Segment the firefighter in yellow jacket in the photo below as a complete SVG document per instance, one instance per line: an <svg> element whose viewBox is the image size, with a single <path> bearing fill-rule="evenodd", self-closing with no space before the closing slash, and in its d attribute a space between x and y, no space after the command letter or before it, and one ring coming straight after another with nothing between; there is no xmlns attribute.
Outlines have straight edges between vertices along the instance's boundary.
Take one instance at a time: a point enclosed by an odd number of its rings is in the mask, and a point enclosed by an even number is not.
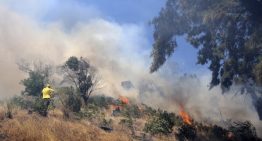
<svg viewBox="0 0 262 141"><path fill-rule="evenodd" d="M43 87L42 93L43 105L44 103L43 111L42 115L45 116L49 115L48 114L48 107L50 103L52 95L54 91L48 83L44 89Z"/></svg>

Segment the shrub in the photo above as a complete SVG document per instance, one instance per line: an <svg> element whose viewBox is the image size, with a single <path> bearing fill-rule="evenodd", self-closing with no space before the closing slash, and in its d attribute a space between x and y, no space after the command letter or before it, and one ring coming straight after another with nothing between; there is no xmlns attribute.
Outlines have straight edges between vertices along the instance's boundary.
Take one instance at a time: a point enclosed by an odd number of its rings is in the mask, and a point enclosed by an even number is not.
<svg viewBox="0 0 262 141"><path fill-rule="evenodd" d="M111 97L102 96L98 95L99 96L91 96L89 99L88 103L91 104L95 105L101 108L105 108L108 109L111 104L112 106L113 100L113 98Z"/></svg>
<svg viewBox="0 0 262 141"><path fill-rule="evenodd" d="M255 127L248 121L244 121L246 122L234 122L234 123L230 125L229 130L230 131L233 133L236 139L236 140L241 141L246 141L250 140L250 141L252 140L253 141L257 140L257 136Z"/></svg>
<svg viewBox="0 0 262 141"><path fill-rule="evenodd" d="M57 97L58 99L62 104L64 111L68 112L71 111L76 113L80 112L82 106L82 102L81 99L73 87L63 87L57 90L58 92Z"/></svg>
<svg viewBox="0 0 262 141"><path fill-rule="evenodd" d="M128 105L127 107L126 105L122 112L122 115L126 117L130 117L129 116L132 118L138 118L142 117L142 113L138 106L136 105Z"/></svg>
<svg viewBox="0 0 262 141"><path fill-rule="evenodd" d="M7 102L6 106L7 110L6 108L5 118L6 117L10 119L14 118L13 117L13 113L14 105L9 101L10 102Z"/></svg>
<svg viewBox="0 0 262 141"><path fill-rule="evenodd" d="M25 109L31 111L29 112L33 112L33 111L38 113L41 114L43 113L45 106L43 101L41 97L29 96L17 96L13 97L7 105L8 106L6 107L11 107L9 106L8 105L16 106L22 109ZM54 106L53 105L52 101L49 106L50 107Z"/></svg>
<svg viewBox="0 0 262 141"><path fill-rule="evenodd" d="M65 105L67 109L69 109L71 111L75 112L79 112L81 110L81 106L82 106L80 97L77 96L73 94L70 94L67 98L65 102L66 105Z"/></svg>
<svg viewBox="0 0 262 141"><path fill-rule="evenodd" d="M185 140L194 141L196 139L197 135L197 131L195 127L190 125L185 124L183 125L178 129L178 133L176 133L176 136L179 141L187 141Z"/></svg>
<svg viewBox="0 0 262 141"><path fill-rule="evenodd" d="M34 104L34 99L36 99L30 96L14 96L10 101L11 103L20 108L25 109L32 109L32 108Z"/></svg>
<svg viewBox="0 0 262 141"><path fill-rule="evenodd" d="M35 98L34 102L32 106L32 110L42 115L45 108L44 102L43 102L42 98Z"/></svg>
<svg viewBox="0 0 262 141"><path fill-rule="evenodd" d="M216 139L225 140L226 140L227 136L227 132L229 132L225 129L223 129L223 128L216 125L215 124L212 128L212 133Z"/></svg>
<svg viewBox="0 0 262 141"><path fill-rule="evenodd" d="M164 134L166 135L172 132L173 131L173 127L175 124L175 114L173 113L169 113L165 111L161 111L159 110L156 116L154 116L150 119L149 119L145 125L144 130L145 132L150 133L154 135L155 134Z"/></svg>
<svg viewBox="0 0 262 141"><path fill-rule="evenodd" d="M76 116L81 119L82 118L88 119L91 120L95 119L96 121L100 121L104 116L104 115L100 109L100 108L93 104L88 104L88 105L82 108L81 107L81 111L77 113L75 113Z"/></svg>
<svg viewBox="0 0 262 141"><path fill-rule="evenodd" d="M113 120L111 119L106 119L104 117L100 123L100 127L105 127L112 128L113 126Z"/></svg>
<svg viewBox="0 0 262 141"><path fill-rule="evenodd" d="M131 131L132 135L135 135L134 122L131 116L127 116L127 118L123 119L120 120L119 124L122 125L122 129L124 126L126 127Z"/></svg>
<svg viewBox="0 0 262 141"><path fill-rule="evenodd" d="M133 122L132 118L128 118L126 119L121 119L119 123L120 125L125 126L129 128L133 128Z"/></svg>
<svg viewBox="0 0 262 141"><path fill-rule="evenodd" d="M144 104L143 105L144 107L143 114L151 117L151 116L155 116L157 114L157 110L153 109L153 108L148 106Z"/></svg>

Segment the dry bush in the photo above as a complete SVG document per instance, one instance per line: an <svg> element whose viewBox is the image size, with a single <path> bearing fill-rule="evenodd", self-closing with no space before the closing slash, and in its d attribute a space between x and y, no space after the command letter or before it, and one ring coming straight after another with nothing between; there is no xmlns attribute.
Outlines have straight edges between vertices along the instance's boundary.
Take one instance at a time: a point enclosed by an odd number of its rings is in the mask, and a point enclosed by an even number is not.
<svg viewBox="0 0 262 141"><path fill-rule="evenodd" d="M1 104L0 109L0 120L4 120L5 118L5 114L6 112L3 106Z"/></svg>

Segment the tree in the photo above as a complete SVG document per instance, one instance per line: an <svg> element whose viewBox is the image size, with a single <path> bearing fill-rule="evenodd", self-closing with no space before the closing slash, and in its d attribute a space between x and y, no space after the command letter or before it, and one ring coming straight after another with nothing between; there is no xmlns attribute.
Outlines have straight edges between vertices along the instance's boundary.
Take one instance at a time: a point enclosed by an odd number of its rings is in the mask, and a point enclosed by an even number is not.
<svg viewBox="0 0 262 141"><path fill-rule="evenodd" d="M46 84L49 82L49 78L52 74L52 67L49 65L44 64L41 62L39 62L31 64L24 62L19 62L18 65L20 69L21 70L27 73L28 73L29 77L21 81L20 83L25 86L25 90L23 92L22 90L22 95L35 96L41 96L41 92L45 84Z"/></svg>
<svg viewBox="0 0 262 141"><path fill-rule="evenodd" d="M165 62L168 57L171 56L177 46L176 38L180 36L186 37L188 42L193 46L198 49L198 59L197 63L202 65L209 64L209 68L212 72L212 79L210 83L210 88L219 85L224 91L228 90L233 83L243 84L260 85L262 84L262 68L261 70L262 62L262 0L219 0L215 1L207 0L168 0L165 7L161 11L158 16L153 19L152 23L154 27L154 42L151 57L152 55L153 61L150 69L151 73L157 71Z"/></svg>
<svg viewBox="0 0 262 141"><path fill-rule="evenodd" d="M100 82L96 74L95 68L91 66L88 62L88 61L81 57L80 59L74 56L73 56L69 58L62 67L62 69L65 75L65 79L68 80L73 83L75 87L78 91L80 95L84 101L85 104L87 105L89 97L95 90L99 89L99 86Z"/></svg>
<svg viewBox="0 0 262 141"><path fill-rule="evenodd" d="M25 88L22 92L22 97L17 99L16 104L20 104L21 107L29 110L29 112L35 111L39 113L39 114L43 114L43 110L45 109L45 106L43 102L41 97L42 95L42 89L44 88L45 84L49 83L51 75L53 74L52 67L51 65L44 64L43 62L39 61L37 61L33 63L29 63L24 60L21 60L21 61L17 63L19 67L20 70L25 72L28 73L28 78L25 79L20 82Z"/></svg>

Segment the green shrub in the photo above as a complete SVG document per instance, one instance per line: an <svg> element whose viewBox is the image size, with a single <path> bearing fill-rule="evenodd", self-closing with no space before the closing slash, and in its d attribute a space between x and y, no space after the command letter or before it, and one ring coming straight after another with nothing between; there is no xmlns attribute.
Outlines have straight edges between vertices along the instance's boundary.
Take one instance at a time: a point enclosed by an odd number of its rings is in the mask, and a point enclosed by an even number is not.
<svg viewBox="0 0 262 141"><path fill-rule="evenodd" d="M111 119L106 119L104 117L100 123L100 126L111 128L113 127L113 120Z"/></svg>
<svg viewBox="0 0 262 141"><path fill-rule="evenodd" d="M32 108L34 104L34 99L36 99L32 97L20 96L14 96L10 101L11 103L20 108L25 109L32 109Z"/></svg>
<svg viewBox="0 0 262 141"><path fill-rule="evenodd" d="M58 94L57 95L58 100L59 100L64 108L64 110L69 112L70 111L77 113L80 112L82 106L82 102L80 97L77 93L73 87L61 87L63 88L59 88L57 91Z"/></svg>
<svg viewBox="0 0 262 141"><path fill-rule="evenodd" d="M101 108L105 108L108 109L111 104L112 106L113 100L113 98L111 97L102 96L98 95L99 96L91 96L88 101L89 104L92 104L97 106Z"/></svg>
<svg viewBox="0 0 262 141"><path fill-rule="evenodd" d="M157 114L157 110L153 109L153 108L148 106L144 104L143 103L144 111L143 109L143 114L151 117L151 116L155 116Z"/></svg>
<svg viewBox="0 0 262 141"><path fill-rule="evenodd" d="M136 135L135 134L134 124L133 126L134 122L132 118L133 117L128 116L127 118L123 119L120 120L119 124L122 125L122 129L124 127L126 127L131 131L132 135Z"/></svg>
<svg viewBox="0 0 262 141"><path fill-rule="evenodd" d="M41 97L29 96L16 96L14 97L10 100L9 105L11 105L19 107L19 108L28 110L34 112L38 112L36 113L42 114L43 111L45 107L44 103ZM52 101L49 106L50 107L52 107Z"/></svg>
<svg viewBox="0 0 262 141"><path fill-rule="evenodd" d="M86 118L91 120L92 119L96 119L100 120L102 116L102 110L101 112L100 108L93 104L88 104L87 106L83 107L79 113L76 113L77 116L81 118Z"/></svg>
<svg viewBox="0 0 262 141"><path fill-rule="evenodd" d="M129 116L132 118L138 118L142 117L142 113L138 106L136 105L127 105L129 106L124 106L124 108L122 112L121 110L122 115L126 117L130 117Z"/></svg>
<svg viewBox="0 0 262 141"><path fill-rule="evenodd" d="M126 119L121 119L119 123L120 125L125 126L129 128L133 128L133 122L132 118L128 118Z"/></svg>
<svg viewBox="0 0 262 141"><path fill-rule="evenodd" d="M80 97L73 94L72 94L68 95L68 96L65 102L66 105L65 105L67 109L68 109L74 112L79 112L81 110L81 106L82 106Z"/></svg>
<svg viewBox="0 0 262 141"><path fill-rule="evenodd" d="M161 111L159 110L156 116L154 116L150 119L149 119L145 125L144 130L145 132L153 134L153 135L158 134L164 134L166 135L172 132L173 131L173 127L175 124L175 114L173 113L169 113L165 111Z"/></svg>
<svg viewBox="0 0 262 141"><path fill-rule="evenodd" d="M42 98L35 98L34 102L32 106L32 110L40 114L42 114L45 108L44 101L43 102Z"/></svg>

